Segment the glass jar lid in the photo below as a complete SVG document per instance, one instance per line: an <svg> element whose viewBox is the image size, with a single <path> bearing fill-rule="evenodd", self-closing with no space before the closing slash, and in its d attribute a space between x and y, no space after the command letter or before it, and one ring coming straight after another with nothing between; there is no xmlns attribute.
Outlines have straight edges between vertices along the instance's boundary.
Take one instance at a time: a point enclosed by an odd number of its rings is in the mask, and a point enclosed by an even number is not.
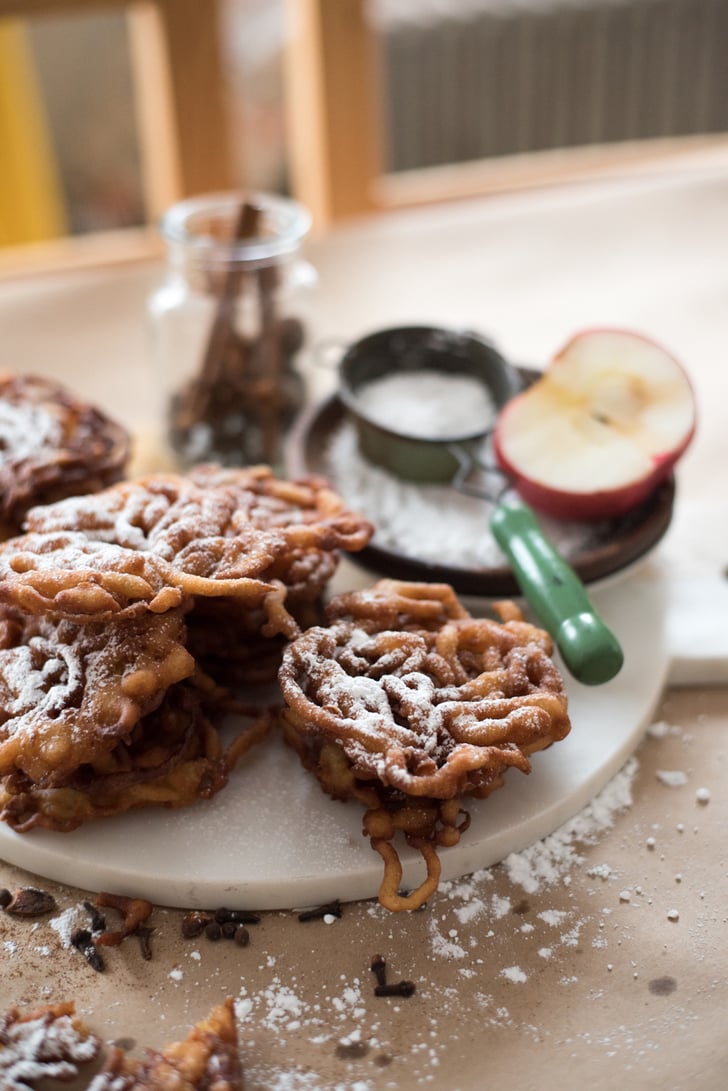
<svg viewBox="0 0 728 1091"><path fill-rule="evenodd" d="M295 252L311 227L311 216L306 208L293 199L270 194L247 194L231 191L190 198L173 205L164 215L160 223L160 234L169 247L183 249L187 257L207 267L218 264L228 268L232 265L263 265ZM235 230L241 208L247 203L260 209L262 229L253 237L235 238Z"/></svg>

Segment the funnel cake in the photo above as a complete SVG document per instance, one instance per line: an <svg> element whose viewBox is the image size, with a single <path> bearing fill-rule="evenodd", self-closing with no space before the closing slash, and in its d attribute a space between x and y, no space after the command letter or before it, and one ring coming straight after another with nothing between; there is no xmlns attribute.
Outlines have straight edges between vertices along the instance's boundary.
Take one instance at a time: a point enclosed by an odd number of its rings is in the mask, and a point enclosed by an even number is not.
<svg viewBox="0 0 728 1091"><path fill-rule="evenodd" d="M94 492L121 479L130 451L130 439L125 429L98 409L76 398L60 385L36 376L11 375L0 374L0 532L4 538L19 533L26 511L33 505L51 502L70 495Z"/></svg>
<svg viewBox="0 0 728 1091"><path fill-rule="evenodd" d="M367 807L363 829L386 863L379 901L392 910L417 908L436 888L441 870L435 846L455 844L469 821L459 806L464 796L484 797L501 785L509 767L530 772L529 755L566 736L570 728L564 683L551 658L552 644L549 635L525 621L513 603L498 606L501 621L469 616L447 585L406 584L385 579L368 591L354 592L331 601L331 626L310 628L287 647L278 676L286 705L282 716L285 735L328 793L339 799L355 798ZM397 830L424 856L428 876L416 891L405 897L398 893L402 870L393 842Z"/></svg>
<svg viewBox="0 0 728 1091"><path fill-rule="evenodd" d="M298 628L287 607L317 600L336 567L336 550L364 548L373 530L366 521L344 508L343 503L325 486L294 486L277 480L266 467L247 474L208 467L200 476L201 484L175 474L159 474L117 485L91 497L78 497L30 511L25 525L44 549L51 550L43 539L81 532L88 541L145 557L152 572L163 572L168 584L197 599L210 598L233 600L240 606L240 627L256 634L293 636ZM0 597L12 602L11 591L4 588L3 556L0 552ZM8 577L11 589L20 579ZM252 487L269 490L259 495Z"/></svg>
<svg viewBox="0 0 728 1091"><path fill-rule="evenodd" d="M148 558L151 564L164 571L169 581L188 596L239 596L245 598L259 589L266 593L272 589L265 575L277 557L288 550L288 542L282 535L235 522L236 508L234 495L224 490L204 490L176 474L160 474L118 484L92 496L73 497L59 503L33 509L28 513L26 528L40 535L82 533L87 540Z"/></svg>
<svg viewBox="0 0 728 1091"><path fill-rule="evenodd" d="M63 785L82 765L98 761L121 742L129 740L140 720L158 707L169 687L192 674L195 662L184 647L185 631L182 608L159 615L148 612L136 618L109 624L79 624L29 616L5 609L0 614L0 776L20 772L40 786Z"/></svg>

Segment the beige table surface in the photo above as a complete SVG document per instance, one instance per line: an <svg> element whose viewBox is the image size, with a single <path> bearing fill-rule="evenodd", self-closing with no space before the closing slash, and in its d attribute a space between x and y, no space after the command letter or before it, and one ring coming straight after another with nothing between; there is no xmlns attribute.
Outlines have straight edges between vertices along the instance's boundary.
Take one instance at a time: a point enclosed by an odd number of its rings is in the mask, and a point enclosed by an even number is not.
<svg viewBox="0 0 728 1091"><path fill-rule="evenodd" d="M0 1007L72 999L103 1039L154 1046L179 1036L224 996L235 996L247 1082L250 1089L409 1089L552 1088L718 1090L726 1086L728 974L728 687L720 641L728 531L725 494L728 453L726 354L728 343L728 155L714 153L639 175L383 217L310 242L309 252L321 276L316 334L347 338L397 321L461 324L486 332L516 361L540 364L575 330L590 325L625 325L655 336L681 357L693 378L700 407L699 435L680 467L674 525L641 576L666 581L683 603L708 588L705 631L691 619L690 642L709 665L667 690L632 761L578 825L595 835L584 845L571 833L536 848L522 874L501 866L445 887L421 913L391 916L372 903L347 904L339 921L301 924L293 913L265 913L247 948L180 938L181 912L154 908L153 959L144 962L134 939L108 952L106 972L93 972L44 917L36 924L0 915ZM141 436L138 464L148 461L159 412L143 304L158 269L138 266L0 284L0 362L5 367L56 375L118 415ZM410 978L418 989L410 999L375 998L369 964L374 953L387 956L392 978ZM56 894L59 915L91 895L0 866L0 886L40 885ZM314 374L312 397L331 387L331 374Z"/></svg>

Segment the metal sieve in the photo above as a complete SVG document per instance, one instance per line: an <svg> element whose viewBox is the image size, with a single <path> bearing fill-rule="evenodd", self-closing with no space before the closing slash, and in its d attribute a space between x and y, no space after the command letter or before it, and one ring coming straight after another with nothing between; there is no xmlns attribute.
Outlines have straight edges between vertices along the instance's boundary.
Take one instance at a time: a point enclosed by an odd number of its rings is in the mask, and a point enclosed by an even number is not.
<svg viewBox="0 0 728 1091"><path fill-rule="evenodd" d="M488 421L480 431L438 438L410 434L379 422L363 404L362 391L366 385L397 373L432 371L440 375L476 377L487 388L497 412L524 386L523 376L488 342L472 332L417 326L379 330L349 345L339 363L339 395L356 425L358 446L365 458L396 476L413 482L446 484L494 504L489 523L494 537L509 560L522 593L554 640L569 671L578 681L591 685L606 683L620 671L624 657L617 638L597 613L579 577L545 536L532 509L517 496L504 472L482 458L483 447L494 422Z"/></svg>

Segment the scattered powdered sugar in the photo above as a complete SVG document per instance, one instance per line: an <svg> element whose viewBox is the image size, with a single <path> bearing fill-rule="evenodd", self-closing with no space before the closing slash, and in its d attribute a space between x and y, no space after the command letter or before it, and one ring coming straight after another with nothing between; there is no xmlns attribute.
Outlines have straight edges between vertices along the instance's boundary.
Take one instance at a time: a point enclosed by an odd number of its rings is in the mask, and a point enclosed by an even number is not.
<svg viewBox="0 0 728 1091"><path fill-rule="evenodd" d="M88 927L88 911L82 903L78 903L69 907L48 922L50 926L57 934L63 948L68 949L72 948L71 938L78 929Z"/></svg>
<svg viewBox="0 0 728 1091"><path fill-rule="evenodd" d="M529 979L527 975L519 966L511 966L505 968L500 971L500 976L513 983L519 984L524 983Z"/></svg>
<svg viewBox="0 0 728 1091"><path fill-rule="evenodd" d="M600 864L592 867L587 870L587 876L594 878L599 878L604 881L609 880L614 874L613 869L607 864Z"/></svg>
<svg viewBox="0 0 728 1091"><path fill-rule="evenodd" d="M663 739L669 737L684 737L684 732L682 727L664 720L660 720L652 723L647 730L647 735L652 738L657 739Z"/></svg>
<svg viewBox="0 0 728 1091"><path fill-rule="evenodd" d="M579 813L546 838L518 853L512 853L504 860L503 865L512 881L528 893L533 893L559 882L571 868L583 861L578 846L592 844L599 834L612 827L618 813L632 804L632 785L638 766L637 759L633 757L602 791Z"/></svg>
<svg viewBox="0 0 728 1091"><path fill-rule="evenodd" d="M78 1074L77 1064L92 1060L99 1051L98 1039L85 1033L76 1027L71 1015L61 1014L51 1018L41 1017L23 1020L6 1017L0 1023L2 1046L0 1050L0 1086L3 1091L28 1091L36 1081L46 1078L69 1081Z"/></svg>
<svg viewBox="0 0 728 1091"><path fill-rule="evenodd" d="M428 925L431 936L432 946L433 952L440 957L448 959L464 959L466 956L466 950L456 941L455 937L449 935L445 936L440 932L438 919L433 916L429 920Z"/></svg>
<svg viewBox="0 0 728 1091"><path fill-rule="evenodd" d="M550 909L538 913L538 918L551 927L557 927L563 923L569 916L568 912L563 910Z"/></svg>
<svg viewBox="0 0 728 1091"><path fill-rule="evenodd" d="M688 776L683 770L657 770L655 776L659 782L668 787L675 788L684 786L688 781Z"/></svg>

